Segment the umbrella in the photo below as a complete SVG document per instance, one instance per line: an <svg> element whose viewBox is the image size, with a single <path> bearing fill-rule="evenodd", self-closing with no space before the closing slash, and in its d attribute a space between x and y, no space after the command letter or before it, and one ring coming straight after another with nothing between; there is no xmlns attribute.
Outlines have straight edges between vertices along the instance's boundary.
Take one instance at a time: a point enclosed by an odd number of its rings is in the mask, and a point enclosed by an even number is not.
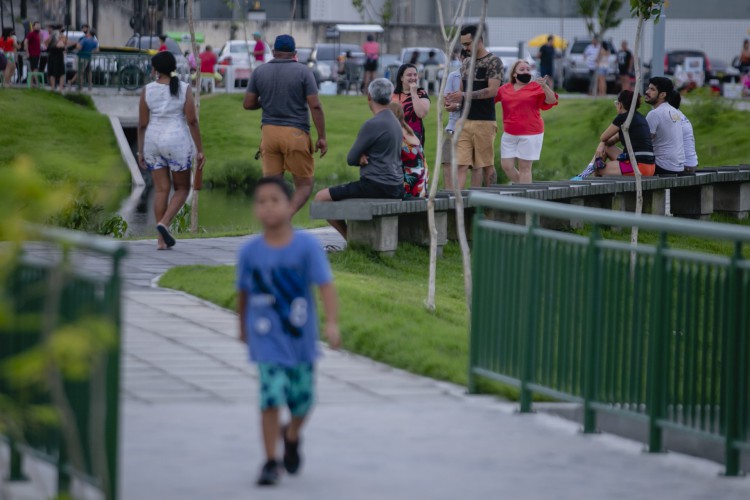
<svg viewBox="0 0 750 500"><path fill-rule="evenodd" d="M547 43L547 39L549 36L549 34L540 34L527 42L527 45L531 47L539 47ZM553 44L554 48L561 50L566 48L568 44L567 40L563 38L553 34Z"/></svg>

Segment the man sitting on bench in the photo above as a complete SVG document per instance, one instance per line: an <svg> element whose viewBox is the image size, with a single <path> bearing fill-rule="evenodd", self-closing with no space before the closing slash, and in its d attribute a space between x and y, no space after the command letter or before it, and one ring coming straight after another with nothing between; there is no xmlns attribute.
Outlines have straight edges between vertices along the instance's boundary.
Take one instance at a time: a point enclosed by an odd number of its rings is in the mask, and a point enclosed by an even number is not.
<svg viewBox="0 0 750 500"><path fill-rule="evenodd" d="M324 202L358 198L363 199L402 199L404 194L404 177L401 160L402 129L399 121L389 109L389 105L394 88L389 79L379 78L372 81L368 88L368 104L374 116L363 124L354 143L347 156L348 165L360 168L360 180L353 182L324 189L316 194L315 201ZM346 240L347 228L344 220L327 220Z"/></svg>

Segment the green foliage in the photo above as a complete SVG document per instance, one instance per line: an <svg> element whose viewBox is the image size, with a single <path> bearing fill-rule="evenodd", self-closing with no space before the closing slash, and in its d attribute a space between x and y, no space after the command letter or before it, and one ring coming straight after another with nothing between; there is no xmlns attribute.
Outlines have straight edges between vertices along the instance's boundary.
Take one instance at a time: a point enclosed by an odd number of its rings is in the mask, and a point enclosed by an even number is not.
<svg viewBox="0 0 750 500"><path fill-rule="evenodd" d="M112 235L121 239L127 230L128 224L120 215L109 212L106 207L97 201L101 197L101 193L95 194L92 186L82 186L61 211L48 221L52 224L65 228L103 235Z"/></svg>
<svg viewBox="0 0 750 500"><path fill-rule="evenodd" d="M174 217L170 226L170 232L175 233L185 233L190 231L191 223L191 204L185 203Z"/></svg>
<svg viewBox="0 0 750 500"><path fill-rule="evenodd" d="M583 17L588 31L591 36L597 36L602 38L607 31L620 25L622 20L618 14L623 5L624 0L577 0L578 10Z"/></svg>
<svg viewBox="0 0 750 500"><path fill-rule="evenodd" d="M698 124L703 128L711 128L717 125L727 113L731 113L732 106L728 101L714 94L710 89L700 88L689 93L686 97L690 102L690 115L691 123Z"/></svg>
<svg viewBox="0 0 750 500"><path fill-rule="evenodd" d="M643 17L644 20L648 20L653 19L655 23L658 23L664 6L664 0L630 0L631 14L632 17Z"/></svg>
<svg viewBox="0 0 750 500"><path fill-rule="evenodd" d="M96 109L92 98L89 94L67 92L69 93L61 94L65 99L75 104L94 110Z"/></svg>
<svg viewBox="0 0 750 500"><path fill-rule="evenodd" d="M383 25L388 25L393 17L394 13L394 0L385 0L384 4L379 13Z"/></svg>
<svg viewBox="0 0 750 500"><path fill-rule="evenodd" d="M0 184L0 239L3 243L0 250L0 346L17 348L5 335L23 333L25 340L34 335L43 340L11 358L5 351L0 366L0 433L22 444L26 441L25 436L34 435L39 436L73 423L63 420L56 406L38 403L48 400L48 396L41 396L40 391L47 393L49 377L58 373L70 380L81 380L90 374L100 353L111 346L115 338L115 324L100 318L90 317L62 325L52 325L43 320L41 310L60 309L60 294L51 292L54 288L46 281L38 289L23 288L25 314L18 312L19 289L9 287L14 270L17 266L20 247L29 236L29 222L38 223L46 222L68 204L75 190L71 183L61 182L51 185L29 157L20 157L0 166L4 180Z"/></svg>
<svg viewBox="0 0 750 500"><path fill-rule="evenodd" d="M0 107L8 125L0 136L0 172L21 156L27 156L41 175L50 182L114 185L122 185L130 182L129 172L122 160L108 119L91 107L74 104L65 97L55 93L35 90L5 89L0 95ZM88 96L80 99L90 100Z"/></svg>
<svg viewBox="0 0 750 500"><path fill-rule="evenodd" d="M103 235L110 235L110 234L116 238L123 238L127 232L128 224L124 218L118 214L110 214L100 225L97 233Z"/></svg>

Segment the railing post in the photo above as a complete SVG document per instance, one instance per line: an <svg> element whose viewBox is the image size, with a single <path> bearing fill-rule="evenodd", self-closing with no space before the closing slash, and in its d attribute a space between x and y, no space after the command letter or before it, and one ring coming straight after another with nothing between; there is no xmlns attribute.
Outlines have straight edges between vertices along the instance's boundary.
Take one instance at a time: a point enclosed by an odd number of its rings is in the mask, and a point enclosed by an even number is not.
<svg viewBox="0 0 750 500"><path fill-rule="evenodd" d="M735 249L728 272L728 295L725 328L723 332L725 336L724 349L725 367L723 385L724 389L723 393L724 399L722 406L724 412L725 434L725 476L738 476L740 472L740 451L735 446L735 442L741 438L741 415L743 408L744 397L738 389L744 385L739 382L744 372L741 359L743 343L739 335L742 291L742 283L738 263L742 258L742 242L735 242Z"/></svg>
<svg viewBox="0 0 750 500"><path fill-rule="evenodd" d="M9 437L10 463L10 469L8 479L10 481L24 481L28 479L23 472L23 456L18 449L13 438Z"/></svg>
<svg viewBox="0 0 750 500"><path fill-rule="evenodd" d="M659 238L654 259L654 276L651 302L651 326L649 335L648 372L647 385L650 397L648 406L649 420L649 453L661 453L663 449L663 434L658 422L664 415L664 386L666 382L664 343L666 337L665 326L665 318L668 317L669 311L665 311L666 307L665 303L667 295L665 283L666 277L666 259L663 253L667 246L667 233L661 232Z"/></svg>
<svg viewBox="0 0 750 500"><path fill-rule="evenodd" d="M584 408L583 421L583 433L596 433L596 412L591 405L596 398L599 360L598 345L599 331L601 323L601 309L598 305L601 295L601 274L600 251L598 244L601 238L599 225L594 225L589 238L587 275L588 304L591 311L587 316L588 320L584 332L585 351L583 361L584 378L583 383Z"/></svg>
<svg viewBox="0 0 750 500"><path fill-rule="evenodd" d="M537 328L538 310L531 304L536 304L539 293L539 268L538 263L540 250L539 245L539 240L536 234L539 222L539 216L533 213L528 227L526 244L527 248L523 265L525 269L527 278L527 298L526 303L527 321L527 331L523 333L524 345L523 353L524 357L521 373L520 398L520 413L528 413L532 411L532 391L527 387L534 377L534 364L535 346L537 339Z"/></svg>
<svg viewBox="0 0 750 500"><path fill-rule="evenodd" d="M64 437L60 436L60 444L57 465L57 493L62 498L67 498L71 490L71 482L70 466L68 462L67 446Z"/></svg>
<svg viewBox="0 0 750 500"><path fill-rule="evenodd" d="M468 394L474 394L477 392L476 385L476 377L474 373L474 368L477 363L477 338L480 334L476 330L479 318L479 311L483 308L477 303L477 299L482 300L482 293L477 287L479 273L478 262L480 257L486 250L480 242L481 238L480 233L480 225L483 215L483 211L481 207L477 207L473 224L473 242L475 242L475 251L472 261L472 276L476 277L472 280L472 295L475 299L470 314L469 337L469 361L467 385Z"/></svg>
<svg viewBox="0 0 750 500"><path fill-rule="evenodd" d="M122 348L121 307L121 277L120 272L121 254L114 254L113 259L112 275L110 279L110 287L111 293L108 304L112 321L115 327L116 342L114 352L105 354L109 360L107 364L107 378L105 398L106 402L107 422L105 433L108 484L103 485L106 500L114 500L118 499L119 475L119 465L118 458L119 454L120 386L120 368Z"/></svg>

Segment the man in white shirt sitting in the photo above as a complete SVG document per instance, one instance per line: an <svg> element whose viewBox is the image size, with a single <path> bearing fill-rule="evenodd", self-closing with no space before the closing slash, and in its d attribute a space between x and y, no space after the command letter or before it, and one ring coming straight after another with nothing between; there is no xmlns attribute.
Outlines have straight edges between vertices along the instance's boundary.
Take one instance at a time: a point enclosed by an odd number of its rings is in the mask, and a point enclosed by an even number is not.
<svg viewBox="0 0 750 500"><path fill-rule="evenodd" d="M646 119L649 125L652 137L656 167L655 174L659 175L680 173L684 171L685 163L685 155L682 125L682 114L669 103L670 98L674 99L675 90L672 81L665 77L654 77L649 80L649 85L645 93L645 101L654 107L647 115Z"/></svg>

